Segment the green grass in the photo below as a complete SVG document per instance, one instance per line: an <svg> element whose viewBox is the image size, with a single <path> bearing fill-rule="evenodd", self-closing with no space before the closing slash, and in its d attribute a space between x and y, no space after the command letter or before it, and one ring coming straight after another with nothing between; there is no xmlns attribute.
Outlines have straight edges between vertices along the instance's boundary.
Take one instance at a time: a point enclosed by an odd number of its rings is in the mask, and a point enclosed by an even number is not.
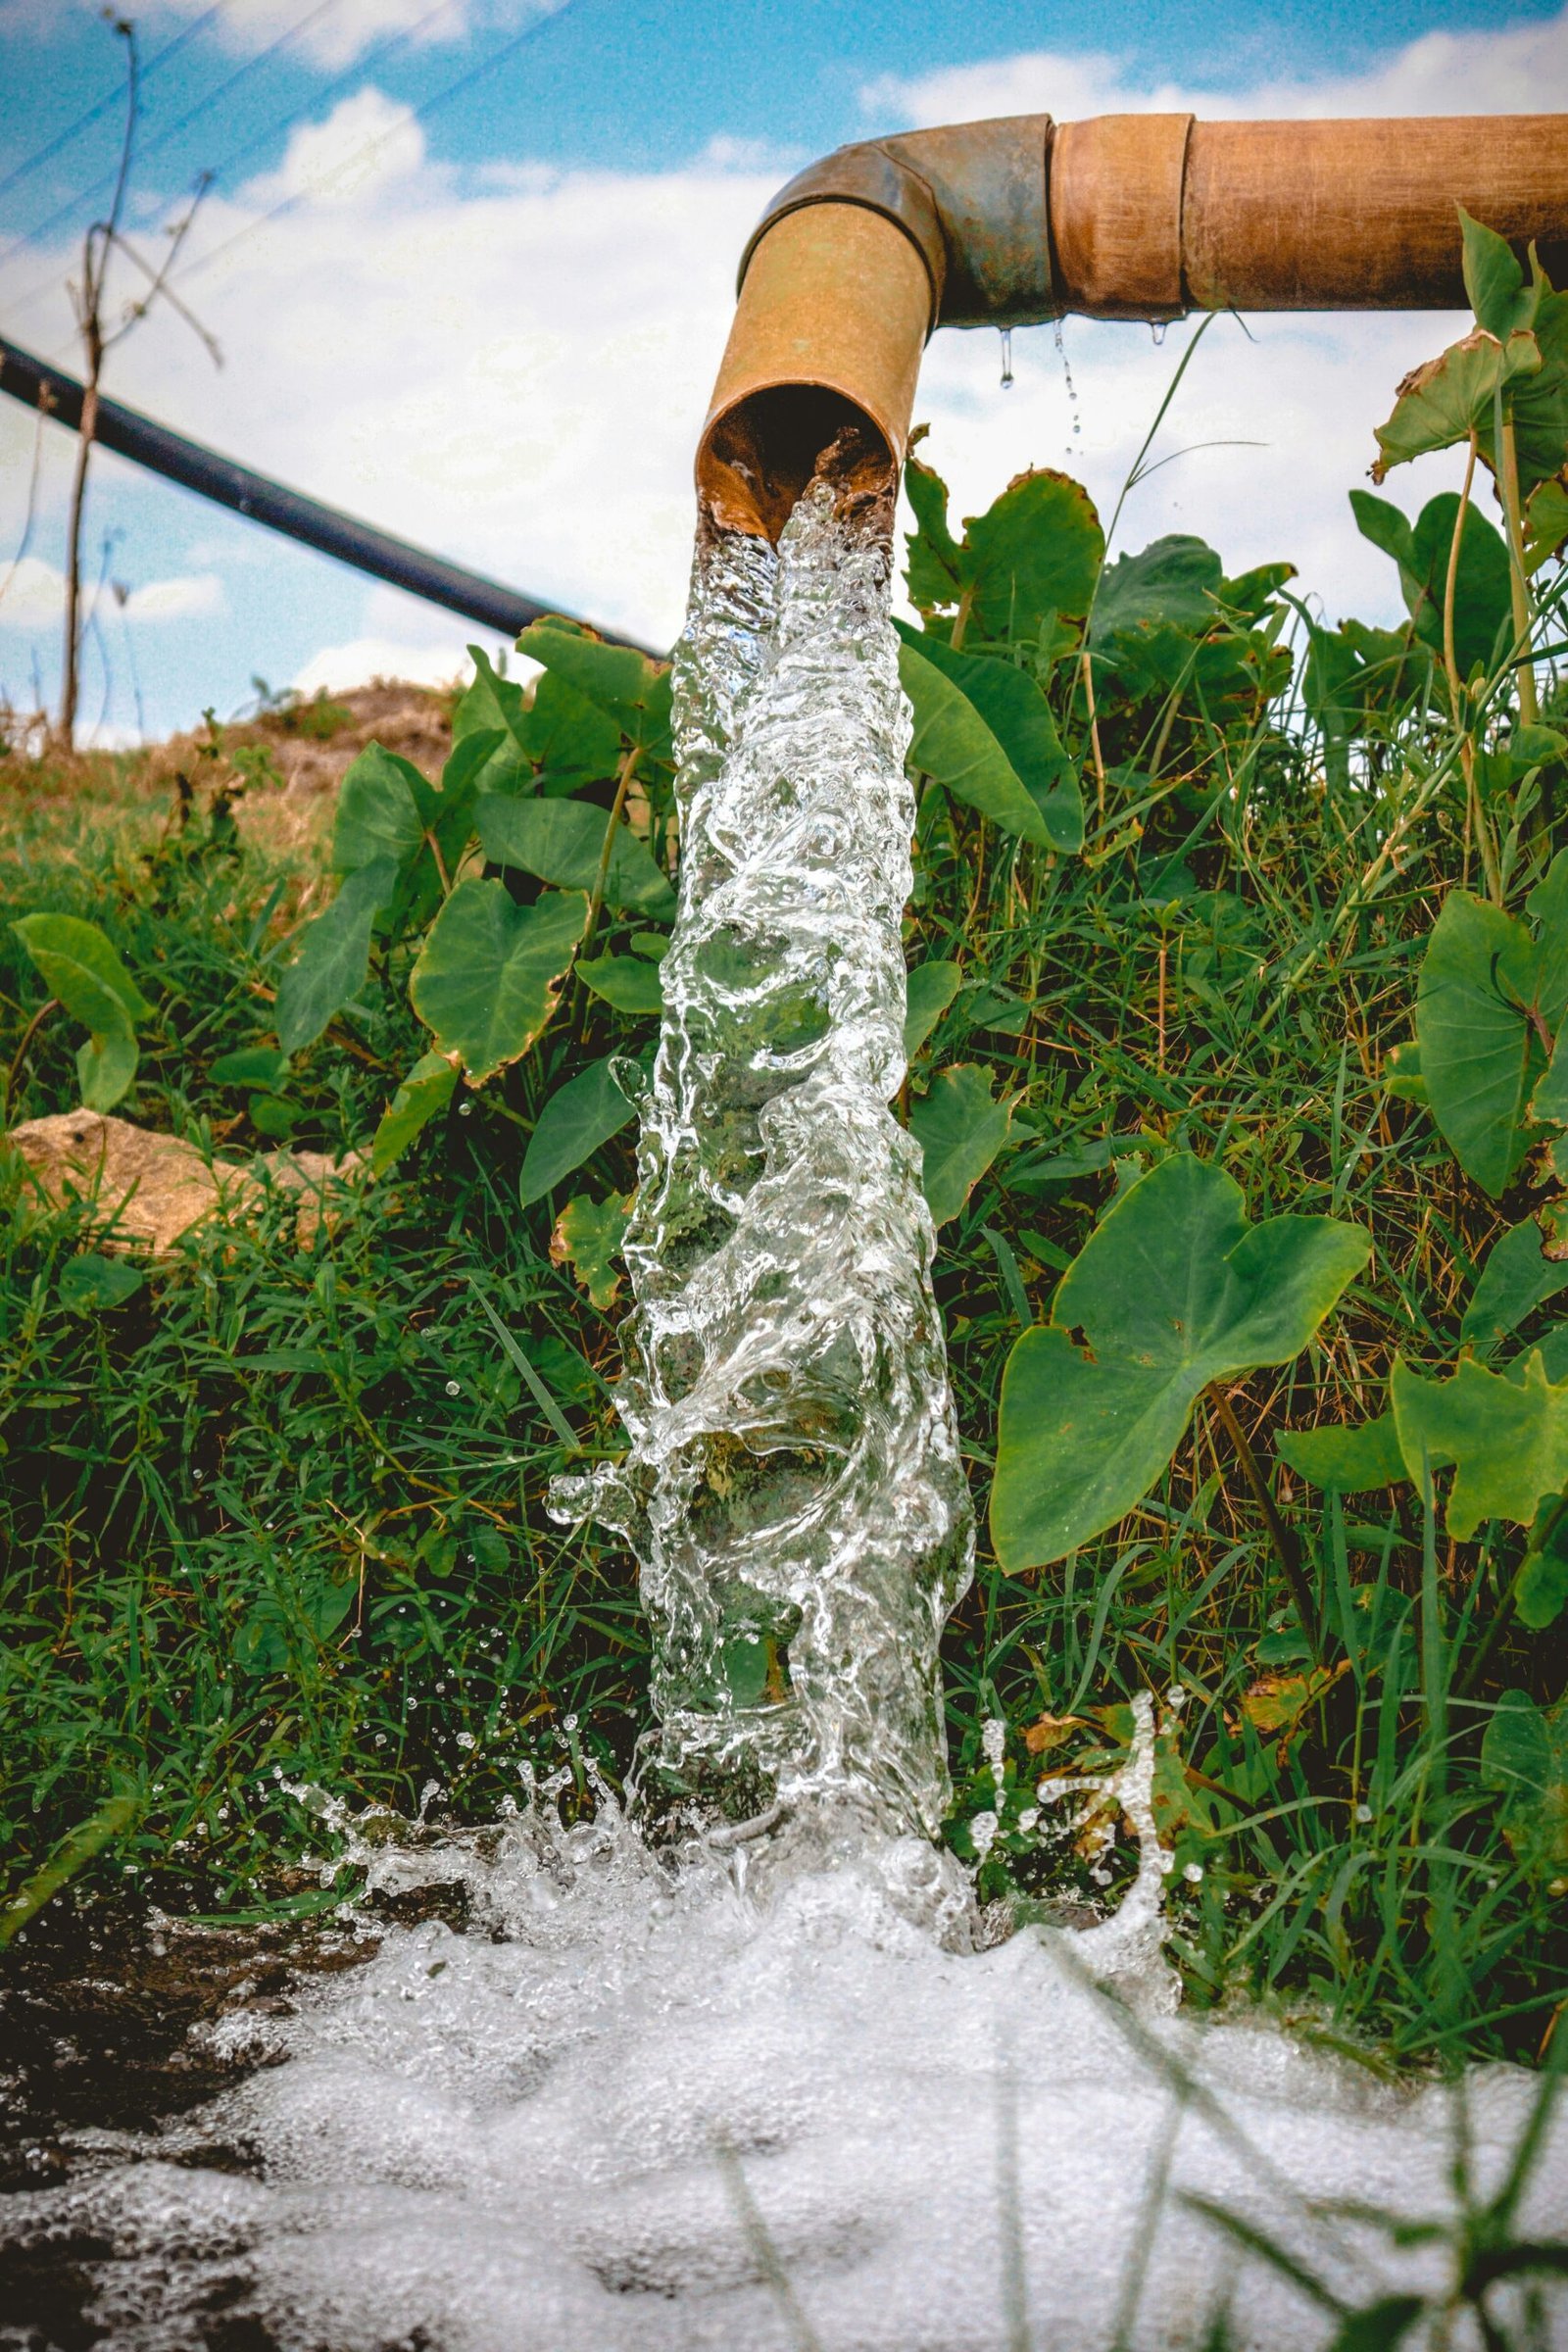
<svg viewBox="0 0 1568 2352"><path fill-rule="evenodd" d="M577 1065L649 1034L582 991L537 1052L437 1122L385 1179L347 1192L337 1222L303 1245L281 1199L258 1224L205 1228L119 1307L74 1311L60 1275L84 1243L81 1210L45 1211L13 1163L0 1178L0 1838L13 1892L66 1839L82 1872L200 1915L318 1901L326 1838L303 1788L412 1812L431 1780L461 1817L490 1815L532 1761L623 1778L646 1714L646 1639L627 1554L545 1517L546 1481L573 1457L479 1306L509 1324L587 1454L614 1448L615 1303L601 1313L551 1254L552 1216L572 1191L630 1189L630 1129L548 1201L519 1212L516 1175L538 1107ZM1273 1431L1375 1415L1396 1348L1428 1362L1452 1357L1461 1308L1492 1239L1533 1205L1526 1181L1495 1204L1465 1179L1425 1112L1388 1095L1384 1057L1409 1031L1416 968L1443 896L1473 864L1450 731L1420 694L1380 717L1349 754L1289 703L1102 707L1099 792L1082 695L1068 678L1058 717L1087 765L1092 836L1083 859L1013 844L933 787L923 799L908 957L956 956L964 980L912 1074L978 1059L1017 1101L1023 1133L943 1232L936 1275L982 1524L1004 1360L1131 1164L1184 1146L1225 1164L1252 1213L1328 1212L1365 1226L1376 1253L1309 1353L1232 1399L1265 1472ZM1329 2036L1406 2060L1536 2052L1568 1991L1561 1867L1509 1828L1480 1770L1481 1738L1505 1689L1555 1706L1568 1681L1568 1629L1525 1634L1505 1604L1521 1544L1500 1526L1458 1545L1401 1489L1342 1503L1277 1475L1274 1491L1328 1632L1321 1681L1310 1672L1280 1560L1232 1441L1202 1405L1166 1477L1123 1525L1062 1565L1007 1577L987 1553L946 1643L957 1841L992 1792L981 1726L1005 1718L1010 1794L983 1891L1098 1892L1084 1856L1017 1821L1035 1779L1116 1743L1131 1693L1186 1694L1167 1714L1158 1799L1175 1848L1173 1937L1194 2000L1263 1996ZM266 1036L281 948L319 872L211 821L205 790L182 830L154 791L117 812L114 778L74 814L16 759L2 770L31 809L0 860L0 1069L10 1067L44 991L8 924L40 909L98 921L156 1006L126 1116L237 1153L259 1147L242 1093L211 1082L214 1061ZM407 956L395 952L298 1068L294 1141L334 1152L363 1142L424 1041L407 1005ZM71 1106L78 1031L58 1015L41 1023L16 1074L13 1119ZM1546 811L1520 839L1510 904L1568 833ZM601 949L642 927L606 921Z"/></svg>

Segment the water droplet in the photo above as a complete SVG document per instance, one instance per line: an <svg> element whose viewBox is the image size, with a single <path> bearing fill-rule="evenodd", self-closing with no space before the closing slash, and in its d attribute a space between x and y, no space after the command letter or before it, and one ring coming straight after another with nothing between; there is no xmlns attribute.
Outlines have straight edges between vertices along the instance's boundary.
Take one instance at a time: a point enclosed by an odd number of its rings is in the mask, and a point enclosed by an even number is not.
<svg viewBox="0 0 1568 2352"><path fill-rule="evenodd" d="M459 1115L466 1117L470 1116L473 1106L471 1102L465 1101L458 1105Z"/></svg>
<svg viewBox="0 0 1568 2352"><path fill-rule="evenodd" d="M1011 354L1011 326L1004 326L1000 330L1001 350L1001 389L1010 389L1014 382Z"/></svg>
<svg viewBox="0 0 1568 2352"><path fill-rule="evenodd" d="M1168 322L1164 320L1151 321L1151 332L1152 342L1155 348L1162 347L1166 337Z"/></svg>
<svg viewBox="0 0 1568 2352"><path fill-rule="evenodd" d="M445 1393L450 1396L458 1396L461 1393L461 1383L454 1379L449 1379L445 1385Z"/></svg>

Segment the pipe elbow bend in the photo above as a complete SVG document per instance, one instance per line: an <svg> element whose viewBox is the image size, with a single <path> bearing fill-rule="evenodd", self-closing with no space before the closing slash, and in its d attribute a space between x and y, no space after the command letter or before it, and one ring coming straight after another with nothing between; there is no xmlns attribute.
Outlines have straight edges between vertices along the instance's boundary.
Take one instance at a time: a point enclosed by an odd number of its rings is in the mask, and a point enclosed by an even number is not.
<svg viewBox="0 0 1568 2352"><path fill-rule="evenodd" d="M848 145L809 165L777 194L754 231L741 260L737 291L742 291L757 249L781 220L810 206L858 206L902 231L919 258L929 288L928 333L940 324L962 326L1037 323L1055 315L1049 219L1049 180L1053 119L1044 115L1006 118Z"/></svg>

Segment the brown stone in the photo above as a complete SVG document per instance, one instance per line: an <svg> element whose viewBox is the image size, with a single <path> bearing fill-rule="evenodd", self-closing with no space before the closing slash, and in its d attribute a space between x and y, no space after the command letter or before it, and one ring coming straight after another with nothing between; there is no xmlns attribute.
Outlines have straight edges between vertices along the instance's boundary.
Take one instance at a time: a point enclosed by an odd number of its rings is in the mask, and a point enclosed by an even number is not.
<svg viewBox="0 0 1568 2352"><path fill-rule="evenodd" d="M193 1145L175 1137L140 1129L128 1121L83 1108L21 1123L4 1137L5 1145L22 1157L40 1196L55 1207L74 1198L90 1202L96 1237L104 1248L168 1255L178 1238L215 1212L231 1219L259 1213L275 1185L298 1196L298 1238L309 1241L327 1211L330 1189L355 1177L364 1163L356 1153L339 1161L307 1150L270 1152L245 1164L208 1159Z"/></svg>

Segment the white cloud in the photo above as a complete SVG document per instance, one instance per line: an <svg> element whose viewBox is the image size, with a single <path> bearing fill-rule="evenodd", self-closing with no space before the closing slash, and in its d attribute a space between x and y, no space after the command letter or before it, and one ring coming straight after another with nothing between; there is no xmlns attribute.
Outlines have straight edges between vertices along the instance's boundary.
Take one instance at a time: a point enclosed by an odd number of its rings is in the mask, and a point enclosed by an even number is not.
<svg viewBox="0 0 1568 2352"><path fill-rule="evenodd" d="M1363 74L1271 78L1239 90L1218 74L1151 84L1108 53L1034 51L908 77L883 76L864 86L860 99L866 116L887 126L925 125L1038 110L1067 121L1102 112L1190 111L1223 119L1538 112L1561 106L1568 97L1568 9L1552 17L1480 31L1423 34Z"/></svg>
<svg viewBox="0 0 1568 2352"><path fill-rule="evenodd" d="M222 583L215 573L172 575L131 589L122 607L112 591L103 597L100 618L107 618L119 609L127 624L149 624L216 615L227 610ZM54 564L29 555L13 564L0 564L0 629L31 632L63 626L65 607L65 578ZM95 582L88 590L89 610L97 589Z"/></svg>
<svg viewBox="0 0 1568 2352"><path fill-rule="evenodd" d="M217 615L227 612L227 602L220 578L212 572L172 576L132 587L122 609L125 620L132 624L157 623Z"/></svg>
<svg viewBox="0 0 1568 2352"><path fill-rule="evenodd" d="M368 634L319 651L296 673L291 685L307 697L320 690L342 693L379 678L440 688L466 674L470 666L461 635L448 642L435 638L422 646L394 638Z"/></svg>
<svg viewBox="0 0 1568 2352"><path fill-rule="evenodd" d="M306 196L316 203L354 204L376 185L417 172L425 159L425 139L412 107L390 99L371 85L339 102L322 122L299 125L290 136L282 163L269 181L257 184L256 193L274 198Z"/></svg>

